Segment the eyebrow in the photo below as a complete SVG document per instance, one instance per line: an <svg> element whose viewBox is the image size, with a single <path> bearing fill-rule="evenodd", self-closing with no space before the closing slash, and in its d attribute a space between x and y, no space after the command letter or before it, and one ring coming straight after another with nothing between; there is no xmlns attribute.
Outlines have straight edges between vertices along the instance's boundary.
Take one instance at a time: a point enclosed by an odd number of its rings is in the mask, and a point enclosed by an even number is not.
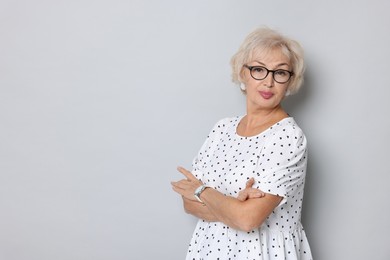
<svg viewBox="0 0 390 260"><path fill-rule="evenodd" d="M280 63L276 65L275 68L277 68L281 66L285 65L289 67L290 67L289 64L285 63ZM256 62L263 66L265 66L267 65L259 61L253 61Z"/></svg>

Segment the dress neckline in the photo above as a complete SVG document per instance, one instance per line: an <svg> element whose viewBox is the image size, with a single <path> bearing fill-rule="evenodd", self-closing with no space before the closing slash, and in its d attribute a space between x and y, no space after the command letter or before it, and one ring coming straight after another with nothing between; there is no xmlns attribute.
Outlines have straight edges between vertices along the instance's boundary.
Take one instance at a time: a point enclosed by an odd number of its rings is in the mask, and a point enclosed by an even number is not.
<svg viewBox="0 0 390 260"><path fill-rule="evenodd" d="M237 133L237 128L239 124L245 115L241 115L243 116L238 116L238 118L234 126L234 132L236 136L240 138L247 139L255 138L261 135L263 135L267 132L274 128L276 125L280 125L283 122L289 119L293 119L293 117L289 116L282 119L278 121L269 127L257 134L250 136L243 136Z"/></svg>

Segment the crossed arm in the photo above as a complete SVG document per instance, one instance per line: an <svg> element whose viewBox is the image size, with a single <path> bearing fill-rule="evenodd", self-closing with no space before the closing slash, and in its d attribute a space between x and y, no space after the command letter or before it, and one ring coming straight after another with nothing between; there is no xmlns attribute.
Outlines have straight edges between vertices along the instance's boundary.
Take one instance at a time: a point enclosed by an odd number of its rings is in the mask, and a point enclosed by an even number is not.
<svg viewBox="0 0 390 260"><path fill-rule="evenodd" d="M244 231L250 231L255 228L260 226L267 217L280 202L283 197L265 193L251 187L255 180L251 179L248 181L244 190L240 192L237 198L226 196L214 189L208 188L203 191L200 196L204 204L197 201L193 195L195 191L202 183L190 172L183 168L179 167L178 169L186 178L176 182L171 183L174 191L182 195L185 212L193 215L201 219L212 222L217 221L222 222L232 228Z"/></svg>

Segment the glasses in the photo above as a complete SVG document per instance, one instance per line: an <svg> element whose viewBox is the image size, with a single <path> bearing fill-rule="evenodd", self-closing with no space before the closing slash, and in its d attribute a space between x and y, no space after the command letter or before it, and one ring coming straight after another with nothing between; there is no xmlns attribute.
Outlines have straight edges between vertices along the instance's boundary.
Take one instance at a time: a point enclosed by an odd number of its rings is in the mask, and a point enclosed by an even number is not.
<svg viewBox="0 0 390 260"><path fill-rule="evenodd" d="M250 66L244 65L244 67L248 68L250 71L251 76L256 80L262 80L266 78L271 71L272 73L273 79L278 83L282 84L288 82L293 74L293 72L281 69L273 70L268 70L267 68L260 66Z"/></svg>

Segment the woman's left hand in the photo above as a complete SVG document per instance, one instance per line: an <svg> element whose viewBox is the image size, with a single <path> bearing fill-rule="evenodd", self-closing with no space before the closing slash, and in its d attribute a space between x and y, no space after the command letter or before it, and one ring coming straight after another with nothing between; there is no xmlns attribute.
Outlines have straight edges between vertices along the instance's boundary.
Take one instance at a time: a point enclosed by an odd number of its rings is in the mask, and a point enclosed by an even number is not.
<svg viewBox="0 0 390 260"><path fill-rule="evenodd" d="M253 188L252 187L255 182L254 178L251 178L247 181L245 189L240 191L238 196L237 199L241 201L245 201L249 199L260 198L264 197L265 195L265 193L259 189Z"/></svg>
<svg viewBox="0 0 390 260"><path fill-rule="evenodd" d="M186 178L176 182L171 182L171 183L173 190L181 195L185 198L190 200L197 201L195 197L194 196L195 190L200 186L204 184L196 178L191 172L181 167L177 167L178 171L182 173Z"/></svg>

